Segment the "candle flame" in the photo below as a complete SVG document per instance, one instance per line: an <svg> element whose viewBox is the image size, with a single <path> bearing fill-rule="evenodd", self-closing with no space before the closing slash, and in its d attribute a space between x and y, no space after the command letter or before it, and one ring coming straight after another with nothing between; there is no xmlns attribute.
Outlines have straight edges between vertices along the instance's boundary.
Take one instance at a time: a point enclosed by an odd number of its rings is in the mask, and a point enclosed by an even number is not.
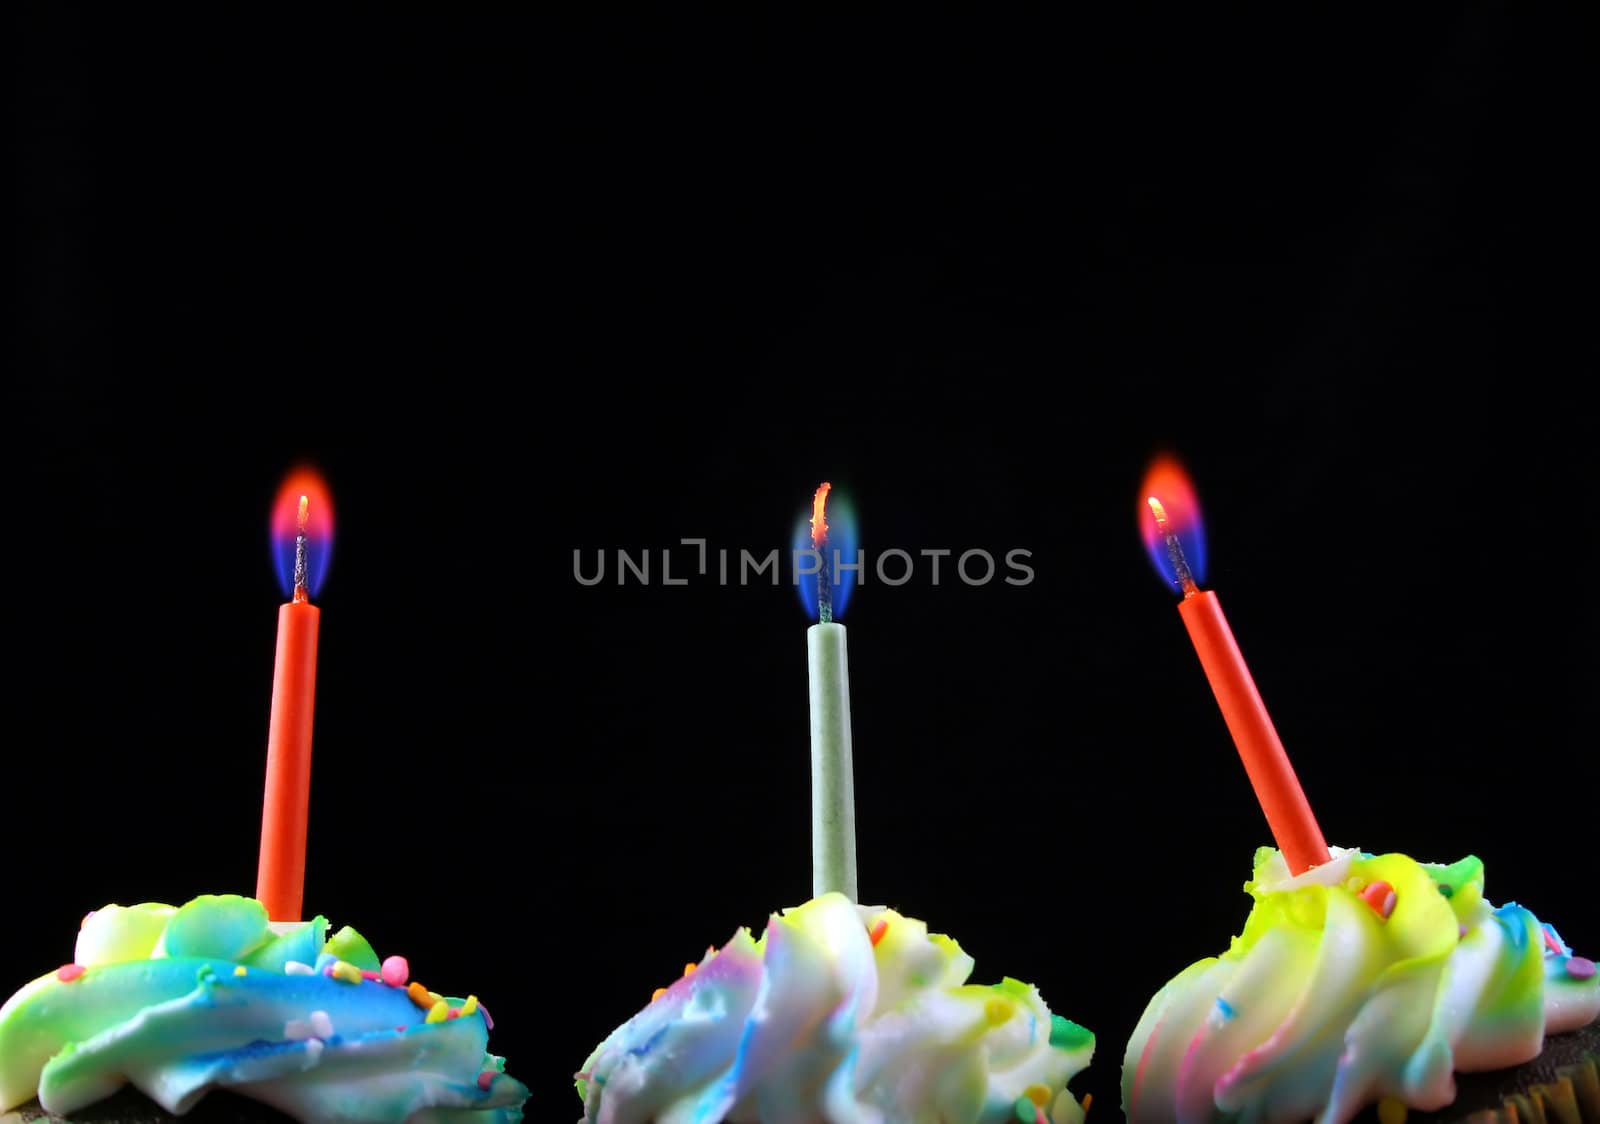
<svg viewBox="0 0 1600 1124"><path fill-rule="evenodd" d="M821 550L828 541L828 525L826 519L826 507L828 494L831 490L831 483L825 481L815 490L810 525L810 539L814 549Z"/></svg>
<svg viewBox="0 0 1600 1124"><path fill-rule="evenodd" d="M334 524L334 510L327 482L315 468L303 464L289 471L278 490L272 507L269 531L276 570L283 593L302 601L317 593L326 576L331 558ZM305 538L304 588L297 591L296 572L297 539Z"/></svg>
<svg viewBox="0 0 1600 1124"><path fill-rule="evenodd" d="M1166 535L1169 530L1169 523L1164 506L1157 497L1151 496L1146 501L1154 517L1161 534Z"/></svg>
<svg viewBox="0 0 1600 1124"><path fill-rule="evenodd" d="M1147 470L1140 491L1144 498L1139 507L1138 519L1147 551L1158 572L1168 584L1187 593L1205 577L1206 548L1200 508L1189 476L1180 462L1168 453L1154 458ZM1192 577L1185 582L1184 566Z"/></svg>
<svg viewBox="0 0 1600 1124"><path fill-rule="evenodd" d="M796 520L786 567L792 567L793 579L805 610L812 620L821 619L819 578L822 565L827 564L830 580L831 616L837 618L842 615L853 590L859 570L855 568L860 562L856 518L848 497L834 492L829 482L817 487L811 507Z"/></svg>

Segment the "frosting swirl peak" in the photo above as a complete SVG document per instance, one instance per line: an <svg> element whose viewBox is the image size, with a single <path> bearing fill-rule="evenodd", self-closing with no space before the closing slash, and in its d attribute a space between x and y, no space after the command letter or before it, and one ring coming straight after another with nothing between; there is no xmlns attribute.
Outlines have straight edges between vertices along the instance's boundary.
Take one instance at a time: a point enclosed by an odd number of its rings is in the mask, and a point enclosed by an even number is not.
<svg viewBox="0 0 1600 1124"><path fill-rule="evenodd" d="M305 1121L395 1124L405 1121L517 1122L529 1090L503 1072L503 1059L486 1053L489 1020L476 998L446 999L409 980L409 966L398 956L380 962L365 939L348 927L326 939L327 919L273 926L256 900L227 895L198 897L180 908L165 905L109 906L86 917L73 962L24 986L0 1010L0 1112L36 1097L47 1111L68 1114L131 1083L169 1112L183 1114L212 1087L228 1087Z"/></svg>
<svg viewBox="0 0 1600 1124"><path fill-rule="evenodd" d="M604 1124L709 1124L728 1122L825 1120L835 1124L911 1124L948 1121L1078 1124L1084 1113L1065 1085L1093 1056L1094 1035L1049 1011L1036 988L1009 978L989 987L965 983L975 965L955 941L887 908L857 906L842 894L831 893L771 917L759 942L743 928L610 1036L591 1054L577 1080L586 1120Z"/></svg>
<svg viewBox="0 0 1600 1124"><path fill-rule="evenodd" d="M1590 962L1574 955L1553 929L1513 902L1497 909L1482 898L1483 864L1472 856L1452 865L1422 864L1400 854L1374 855L1335 848L1333 860L1292 879L1278 851L1262 847L1246 890L1255 900L1243 931L1222 956L1199 961L1174 978L1150 1001L1128 1045L1123 1068L1123 1105L1130 1121L1304 1121L1337 1124L1387 1097L1421 1111L1442 1108L1455 1099L1454 1071L1498 1070L1539 1055L1545 1034L1579 1028L1600 1014L1600 986Z"/></svg>

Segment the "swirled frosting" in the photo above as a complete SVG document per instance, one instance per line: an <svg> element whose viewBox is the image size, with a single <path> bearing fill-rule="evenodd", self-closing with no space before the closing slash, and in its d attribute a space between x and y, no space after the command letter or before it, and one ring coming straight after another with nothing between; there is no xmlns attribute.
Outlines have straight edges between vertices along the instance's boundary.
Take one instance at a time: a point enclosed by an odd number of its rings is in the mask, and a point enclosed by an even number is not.
<svg viewBox="0 0 1600 1124"><path fill-rule="evenodd" d="M1482 863L1472 856L1448 866L1334 848L1334 860L1292 879L1279 852L1265 847L1257 854L1253 879L1244 886L1255 901L1242 933L1222 956L1197 962L1169 982L1149 1003L1128 1045L1123 1072L1123 1102L1129 1121L1347 1121L1364 1107L1392 1099L1410 1108L1434 1111L1455 1100L1454 1071L1494 1070L1522 1063L1541 1053L1544 1035L1579 1028L1600 1014L1600 984L1592 962L1574 955L1554 929L1514 902L1496 909L1484 900Z"/></svg>
<svg viewBox="0 0 1600 1124"><path fill-rule="evenodd" d="M503 1059L486 1053L489 1018L475 997L449 1000L408 979L410 967L398 956L380 962L365 939L348 927L326 939L327 919L272 925L259 901L231 895L199 897L178 909L168 905L108 906L84 919L72 963L31 982L0 1008L0 1112L37 1097L45 1110L68 1114L132 1084L172 1114L183 1114L212 1087L230 1088L307 1122L514 1122L529 1091L503 1071Z"/></svg>
<svg viewBox="0 0 1600 1124"><path fill-rule="evenodd" d="M743 928L613 1033L591 1054L577 1078L586 1120L606 1124L827 1121L831 1124L917 1124L943 1122L1078 1124L1084 1111L1065 1085L1093 1056L1093 1034L1048 1010L1036 988L1009 978L991 987L966 983L975 963L955 941L887 908L859 906L832 892L771 917L759 942Z"/></svg>

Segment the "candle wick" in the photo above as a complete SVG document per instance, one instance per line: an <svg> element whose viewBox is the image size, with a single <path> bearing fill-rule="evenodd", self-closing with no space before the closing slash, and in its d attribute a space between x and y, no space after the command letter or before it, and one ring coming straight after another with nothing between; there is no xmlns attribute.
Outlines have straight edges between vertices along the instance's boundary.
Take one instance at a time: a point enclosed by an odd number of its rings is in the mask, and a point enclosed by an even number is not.
<svg viewBox="0 0 1600 1124"><path fill-rule="evenodd" d="M817 488L813 498L813 513L811 521L811 538L814 550L818 556L818 611L820 624L832 623L831 586L831 571L828 563L826 547L829 527L826 521L826 502L832 483L824 482Z"/></svg>
<svg viewBox="0 0 1600 1124"><path fill-rule="evenodd" d="M1157 497L1147 497L1147 503L1154 517L1159 531L1163 537L1168 554L1176 575L1177 582L1186 598L1195 596L1199 591L1183 552L1177 535L1171 528L1164 506Z"/></svg>
<svg viewBox="0 0 1600 1124"><path fill-rule="evenodd" d="M818 547L819 561L818 582L818 609L820 622L826 624L832 622L831 587L831 575L826 552L826 539Z"/></svg>
<svg viewBox="0 0 1600 1124"><path fill-rule="evenodd" d="M294 584L293 601L297 603L309 602L307 549L308 545L307 527L308 497L303 495L299 499L297 518L297 532L295 544Z"/></svg>

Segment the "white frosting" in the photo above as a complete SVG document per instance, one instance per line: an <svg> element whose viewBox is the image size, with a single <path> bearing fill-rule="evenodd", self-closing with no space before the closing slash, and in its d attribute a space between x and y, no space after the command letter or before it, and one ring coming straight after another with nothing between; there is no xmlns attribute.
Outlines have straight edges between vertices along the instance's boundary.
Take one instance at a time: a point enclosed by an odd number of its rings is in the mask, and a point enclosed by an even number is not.
<svg viewBox="0 0 1600 1124"><path fill-rule="evenodd" d="M1011 979L992 986L968 985L973 962L950 938L928 934L924 924L883 908L859 907L840 894L830 894L771 918L760 944L744 930L616 1031L595 1050L579 1075L586 1120L603 1124L729 1124L827 1121L833 1124L924 1124L1015 1121L1019 1098L1043 1104L1038 1117L1053 1124L1076 1124L1083 1112L1065 1085L1092 1057L1093 1035L1050 1012L1036 989Z"/></svg>
<svg viewBox="0 0 1600 1124"><path fill-rule="evenodd" d="M1442 1108L1455 1099L1454 1072L1506 1068L1539 1055L1544 1035L1582 1027L1600 1014L1600 982L1555 934L1519 905L1492 908L1481 896L1481 864L1472 858L1450 867L1419 864L1402 855L1371 856L1335 848L1334 860L1291 880L1277 851L1259 855L1255 879L1246 887L1257 899L1244 932L1221 957L1198 961L1166 985L1149 1003L1128 1045L1123 1072L1123 1106L1132 1122L1229 1120L1340 1123L1387 1096L1424 1111Z"/></svg>

